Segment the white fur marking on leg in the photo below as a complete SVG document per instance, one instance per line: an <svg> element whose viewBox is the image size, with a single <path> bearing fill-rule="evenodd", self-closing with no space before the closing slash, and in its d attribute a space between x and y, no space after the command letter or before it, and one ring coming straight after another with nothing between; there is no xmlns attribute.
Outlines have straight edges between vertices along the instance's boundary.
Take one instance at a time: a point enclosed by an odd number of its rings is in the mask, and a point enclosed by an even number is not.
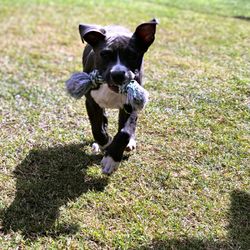
<svg viewBox="0 0 250 250"><path fill-rule="evenodd" d="M95 143L92 144L92 152L93 154L97 154L101 152L101 150L99 144L95 142Z"/></svg>
<svg viewBox="0 0 250 250"><path fill-rule="evenodd" d="M101 162L102 168L102 173L105 174L110 174L112 173L117 169L120 162L116 162L112 159L113 158L109 156L105 156L105 158L104 156Z"/></svg>
<svg viewBox="0 0 250 250"><path fill-rule="evenodd" d="M108 143L103 146L101 146L97 143L95 141L92 145L92 152L93 154L97 154L105 150L105 148L109 146L110 145L112 141L112 137L109 137L109 139Z"/></svg>
<svg viewBox="0 0 250 250"><path fill-rule="evenodd" d="M126 151L131 151L136 149L136 140L132 138L131 138L127 146L126 147Z"/></svg>

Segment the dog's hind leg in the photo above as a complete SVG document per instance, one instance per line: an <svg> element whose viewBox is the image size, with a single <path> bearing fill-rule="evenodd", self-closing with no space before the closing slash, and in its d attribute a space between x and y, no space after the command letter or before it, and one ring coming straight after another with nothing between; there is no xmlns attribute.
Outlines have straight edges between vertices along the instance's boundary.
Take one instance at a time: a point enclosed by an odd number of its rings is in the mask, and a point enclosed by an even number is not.
<svg viewBox="0 0 250 250"><path fill-rule="evenodd" d="M116 170L120 163L122 159L124 151L132 138L135 134L135 131L137 119L137 112L135 111L130 112L132 113L120 111L119 120L119 130L117 134L115 136L112 142L106 149L106 153L102 160L101 165L102 163L102 172L105 174L110 174Z"/></svg>
<svg viewBox="0 0 250 250"><path fill-rule="evenodd" d="M111 142L112 141L111 137L107 134L108 121L107 117L105 113L105 110L98 105L93 99L90 95L86 99L86 107L90 122L91 123L92 133L96 143L93 144L92 148L94 153L96 153L100 150L104 150Z"/></svg>

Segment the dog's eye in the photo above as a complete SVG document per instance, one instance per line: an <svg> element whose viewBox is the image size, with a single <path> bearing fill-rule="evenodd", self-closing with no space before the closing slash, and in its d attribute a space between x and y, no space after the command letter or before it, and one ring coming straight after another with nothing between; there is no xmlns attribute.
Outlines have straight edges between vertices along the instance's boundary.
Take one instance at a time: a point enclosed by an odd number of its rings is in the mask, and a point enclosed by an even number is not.
<svg viewBox="0 0 250 250"><path fill-rule="evenodd" d="M111 50L103 50L100 52L100 56L103 57L101 58L105 60L110 59L112 58L113 54Z"/></svg>

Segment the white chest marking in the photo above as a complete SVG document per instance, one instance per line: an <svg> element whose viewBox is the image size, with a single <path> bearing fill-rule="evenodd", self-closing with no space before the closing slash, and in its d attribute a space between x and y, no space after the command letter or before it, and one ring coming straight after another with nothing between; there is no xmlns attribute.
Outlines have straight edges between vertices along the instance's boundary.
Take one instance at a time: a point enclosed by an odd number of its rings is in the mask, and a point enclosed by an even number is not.
<svg viewBox="0 0 250 250"><path fill-rule="evenodd" d="M97 104L102 108L114 108L118 109L123 107L123 106L126 102L127 98L126 96L118 93L116 93L109 88L107 84L102 84L97 90L93 90L91 91L91 95Z"/></svg>

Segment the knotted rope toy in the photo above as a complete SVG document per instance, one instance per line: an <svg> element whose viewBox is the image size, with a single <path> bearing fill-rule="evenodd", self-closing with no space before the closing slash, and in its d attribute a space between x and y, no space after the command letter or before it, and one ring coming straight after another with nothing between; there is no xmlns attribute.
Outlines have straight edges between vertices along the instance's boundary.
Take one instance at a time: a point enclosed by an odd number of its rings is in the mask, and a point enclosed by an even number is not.
<svg viewBox="0 0 250 250"><path fill-rule="evenodd" d="M71 75L70 80L69 78L66 82L66 86L67 90L71 96L77 99L81 98L82 96L87 94L90 90L99 86L104 82L102 78L99 74L97 70L93 70L93 71L88 74L89 73L83 72L77 72Z"/></svg>
<svg viewBox="0 0 250 250"><path fill-rule="evenodd" d="M66 86L67 90L72 97L78 99L90 92L93 89L98 87L102 84L106 83L102 77L96 69L89 73L83 72L78 72L73 74L66 82ZM148 100L148 93L136 80L132 80L125 83L119 87L119 93L127 96L126 104L130 104L134 110L142 110L147 102Z"/></svg>

